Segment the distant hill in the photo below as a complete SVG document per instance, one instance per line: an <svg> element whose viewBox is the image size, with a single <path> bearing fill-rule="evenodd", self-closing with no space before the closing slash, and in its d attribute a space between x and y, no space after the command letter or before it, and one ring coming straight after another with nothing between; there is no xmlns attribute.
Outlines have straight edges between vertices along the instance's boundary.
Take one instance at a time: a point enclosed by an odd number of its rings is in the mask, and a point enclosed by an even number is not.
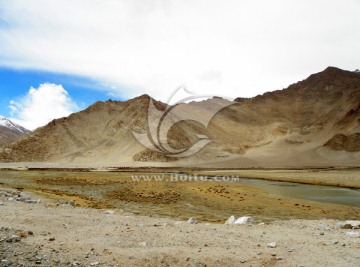
<svg viewBox="0 0 360 267"><path fill-rule="evenodd" d="M55 120L14 143L10 144L0 151L0 161L5 162L58 162L75 165L128 166L146 166L150 165L173 166L243 167L360 166L360 73L330 67L322 71L294 84L285 89L267 93L251 98L237 98L232 102L216 97L200 102L180 104L179 113L172 118L175 122L177 117L190 117L194 120L178 122L171 128L166 137L173 148L186 148L196 143L201 135L206 135L212 141L199 152L189 157L178 159L144 147L134 136L132 131L145 133L148 128L148 107L152 97L145 95L124 102L118 101L97 102L83 111L73 114L68 117ZM211 121L207 128L195 121L209 115L214 107L227 105ZM155 100L155 106L160 110L164 110L168 106Z"/></svg>
<svg viewBox="0 0 360 267"><path fill-rule="evenodd" d="M0 147L8 144L17 140L27 134L31 132L30 131L19 125L4 117L0 116Z"/></svg>

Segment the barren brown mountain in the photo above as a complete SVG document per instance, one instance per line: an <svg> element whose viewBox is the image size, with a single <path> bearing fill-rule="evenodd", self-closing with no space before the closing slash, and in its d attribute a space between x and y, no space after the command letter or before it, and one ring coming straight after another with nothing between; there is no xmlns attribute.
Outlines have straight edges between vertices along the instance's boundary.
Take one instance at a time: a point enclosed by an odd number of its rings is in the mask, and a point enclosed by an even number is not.
<svg viewBox="0 0 360 267"><path fill-rule="evenodd" d="M145 95L123 102L117 101L97 102L85 110L61 119L55 120L18 141L3 148L0 153L0 161L5 162L57 162L70 165L130 166L141 165L235 167L296 167L319 166L360 166L360 73L341 70L331 66L322 72L312 75L305 80L292 85L286 89L267 93L250 99L238 98L232 102L216 97L200 102L181 104L177 114L172 116L190 117L194 120L177 122L170 130L167 136L170 146L174 148L187 148L198 141L197 134L207 135L212 142L193 156L180 159L170 157L146 148L134 138L132 132L144 132L148 129L147 114L150 97ZM228 106L216 114L207 128L196 121L210 113L214 107ZM155 102L156 108L165 111L166 105L160 102Z"/></svg>

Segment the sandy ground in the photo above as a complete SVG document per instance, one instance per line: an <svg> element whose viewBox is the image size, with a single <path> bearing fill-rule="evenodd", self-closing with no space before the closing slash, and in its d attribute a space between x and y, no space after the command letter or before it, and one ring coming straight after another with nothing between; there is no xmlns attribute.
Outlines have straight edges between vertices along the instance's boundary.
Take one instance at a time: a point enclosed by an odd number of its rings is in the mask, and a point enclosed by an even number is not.
<svg viewBox="0 0 360 267"><path fill-rule="evenodd" d="M0 229L1 266L359 266L360 258L360 238L349 237L346 232L353 231L360 232L360 230L343 230L335 228L336 220L299 220L279 221L269 224L255 225L193 224L165 219L132 215L116 209L114 215L106 215L104 210L66 206L56 207L45 203L33 204L6 201L2 200L0 208ZM5 242L7 236L21 231L34 233L15 243ZM276 242L276 248L266 247L269 242ZM18 261L18 265L11 265L10 261Z"/></svg>

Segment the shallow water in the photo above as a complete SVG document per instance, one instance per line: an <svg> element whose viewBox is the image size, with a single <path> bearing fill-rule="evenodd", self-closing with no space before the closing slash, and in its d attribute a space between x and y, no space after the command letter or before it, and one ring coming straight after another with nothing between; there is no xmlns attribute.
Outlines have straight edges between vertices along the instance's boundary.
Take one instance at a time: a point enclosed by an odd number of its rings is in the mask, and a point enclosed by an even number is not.
<svg viewBox="0 0 360 267"><path fill-rule="evenodd" d="M310 185L286 182L266 181L268 180L240 178L239 183L259 189L264 191L270 194L288 197L308 200L321 202L338 204L356 207L360 207L360 190L337 187L328 186Z"/></svg>

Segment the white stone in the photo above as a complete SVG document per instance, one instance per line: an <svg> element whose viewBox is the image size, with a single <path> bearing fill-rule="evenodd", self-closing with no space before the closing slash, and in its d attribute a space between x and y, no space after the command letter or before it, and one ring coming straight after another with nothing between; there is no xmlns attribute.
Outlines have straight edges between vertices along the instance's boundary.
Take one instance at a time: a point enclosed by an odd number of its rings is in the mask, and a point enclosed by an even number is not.
<svg viewBox="0 0 360 267"><path fill-rule="evenodd" d="M113 215L115 213L114 210L108 210L104 212L106 213L105 214L109 215Z"/></svg>
<svg viewBox="0 0 360 267"><path fill-rule="evenodd" d="M233 215L231 216L226 220L225 224L229 225L230 224L234 224L235 220L235 218Z"/></svg>
<svg viewBox="0 0 360 267"><path fill-rule="evenodd" d="M245 216L239 218L233 223L236 224L253 224L254 222L254 221L251 217Z"/></svg>
<svg viewBox="0 0 360 267"><path fill-rule="evenodd" d="M276 248L277 247L277 243L275 242L270 242L272 243L268 243L267 246L267 247L272 248Z"/></svg>
<svg viewBox="0 0 360 267"><path fill-rule="evenodd" d="M197 220L195 218L191 217L187 222L191 224L197 224Z"/></svg>

